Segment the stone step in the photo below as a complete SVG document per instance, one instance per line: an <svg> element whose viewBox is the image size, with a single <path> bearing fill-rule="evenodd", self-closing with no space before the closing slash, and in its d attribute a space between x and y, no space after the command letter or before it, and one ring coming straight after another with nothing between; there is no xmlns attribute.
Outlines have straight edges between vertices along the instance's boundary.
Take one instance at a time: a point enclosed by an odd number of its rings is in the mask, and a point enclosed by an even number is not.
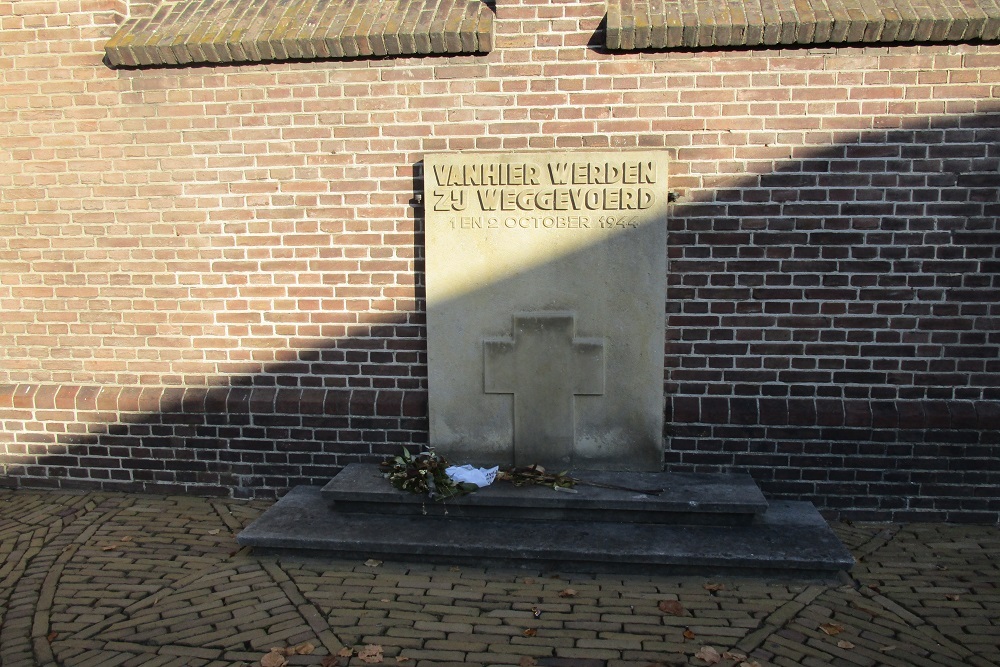
<svg viewBox="0 0 1000 667"><path fill-rule="evenodd" d="M334 477L322 490L322 497L343 513L396 514L459 518L490 518L539 521L592 521L730 526L749 524L767 509L767 502L750 476L745 474L716 475L654 472L613 472L579 471L570 474L582 481L569 491L536 485L515 486L508 482L498 481L473 493L443 501L434 501L426 497L394 488L374 464L350 464ZM662 493L654 495L592 485L598 484L635 489L661 489Z"/></svg>
<svg viewBox="0 0 1000 667"><path fill-rule="evenodd" d="M812 505L800 502L775 502L750 525L725 527L589 521L526 521L518 519L435 517L416 515L346 513L332 509L319 488L302 486L291 491L237 536L240 544L261 551L309 556L512 567L527 566L548 570L653 574L759 575L795 578L829 578L853 566L853 558Z"/></svg>

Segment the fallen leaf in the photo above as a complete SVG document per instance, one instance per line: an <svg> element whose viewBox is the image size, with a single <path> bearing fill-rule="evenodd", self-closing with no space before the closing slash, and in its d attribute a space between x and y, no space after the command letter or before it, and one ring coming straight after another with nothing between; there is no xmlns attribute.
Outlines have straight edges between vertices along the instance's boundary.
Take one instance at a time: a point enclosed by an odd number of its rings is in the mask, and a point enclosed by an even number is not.
<svg viewBox="0 0 1000 667"><path fill-rule="evenodd" d="M840 640L836 643L838 647L844 649L851 649L856 648L854 644L848 641L844 640Z"/></svg>
<svg viewBox="0 0 1000 667"><path fill-rule="evenodd" d="M354 652L352 648L347 647L343 647L338 651L337 655L341 657L349 657L353 656Z"/></svg>
<svg viewBox="0 0 1000 667"><path fill-rule="evenodd" d="M382 565L382 561L374 559L369 559L365 561L364 565L368 567L372 567L373 568Z"/></svg>
<svg viewBox="0 0 1000 667"><path fill-rule="evenodd" d="M449 568L449 571L454 572L460 572L461 570L461 568L457 566L453 566Z"/></svg>
<svg viewBox="0 0 1000 667"><path fill-rule="evenodd" d="M102 551L109 551L114 550L119 547L116 546L118 545L107 545L102 547Z"/></svg>
<svg viewBox="0 0 1000 667"><path fill-rule="evenodd" d="M761 663L755 660L751 662L746 661L739 663L739 667L761 667Z"/></svg>
<svg viewBox="0 0 1000 667"><path fill-rule="evenodd" d="M411 660L409 657L403 656L397 656L396 660L397 664L401 664L407 662Z"/></svg>
<svg viewBox="0 0 1000 667"><path fill-rule="evenodd" d="M680 602L676 600L663 600L658 603L659 610L664 613L675 616L684 616L686 610Z"/></svg>
<svg viewBox="0 0 1000 667"><path fill-rule="evenodd" d="M567 588L559 592L559 597L572 597L576 595L577 591L572 588Z"/></svg>
<svg viewBox="0 0 1000 667"><path fill-rule="evenodd" d="M893 651L897 649L897 646L893 645L886 645L888 646L883 646L878 649L881 652L888 652Z"/></svg>
<svg viewBox="0 0 1000 667"><path fill-rule="evenodd" d="M748 655L737 652L731 651L724 651L722 654L722 658L725 659L741 661L745 661Z"/></svg>
<svg viewBox="0 0 1000 667"><path fill-rule="evenodd" d="M844 631L845 627L837 623L824 623L819 626L819 629L827 635L834 636Z"/></svg>
<svg viewBox="0 0 1000 667"><path fill-rule="evenodd" d="M721 583L707 583L702 586L706 591L715 592L725 590L725 585Z"/></svg>
<svg viewBox="0 0 1000 667"><path fill-rule="evenodd" d="M321 667L342 667L342 664L340 658L333 656L327 656L323 658L321 663Z"/></svg>
<svg viewBox="0 0 1000 667"><path fill-rule="evenodd" d="M56 632L50 632L47 636L47 640L50 644L51 643L58 637L58 633Z"/></svg>
<svg viewBox="0 0 1000 667"><path fill-rule="evenodd" d="M537 635L537 629L531 628L529 628L524 630L522 634L527 637L533 637Z"/></svg>
<svg viewBox="0 0 1000 667"><path fill-rule="evenodd" d="M383 648L379 645L369 644L359 651L358 652L357 657L366 663L372 664L382 662L383 658Z"/></svg>
<svg viewBox="0 0 1000 667"><path fill-rule="evenodd" d="M529 577L525 578L524 577L523 583L529 585L536 583L536 579Z"/></svg>
<svg viewBox="0 0 1000 667"><path fill-rule="evenodd" d="M307 642L294 646L294 653L298 655L307 655L311 654L315 651L315 647L312 643Z"/></svg>
<svg viewBox="0 0 1000 667"><path fill-rule="evenodd" d="M218 535L221 531L221 529L212 529L214 530L209 530L208 533L210 535Z"/></svg>
<svg viewBox="0 0 1000 667"><path fill-rule="evenodd" d="M287 665L287 661L285 657L282 653L275 651L271 651L262 657L260 663L262 667L284 667Z"/></svg>
<svg viewBox="0 0 1000 667"><path fill-rule="evenodd" d="M520 659L519 664L520 667L533 667L538 664L536 660L532 657L528 656L525 656Z"/></svg>
<svg viewBox="0 0 1000 667"><path fill-rule="evenodd" d="M531 607L531 611L533 615L536 619L541 617L542 612L540 608L536 607Z"/></svg>
<svg viewBox="0 0 1000 667"><path fill-rule="evenodd" d="M696 634L688 628L685 628L682 634L685 639L689 640L693 640L696 638Z"/></svg>
<svg viewBox="0 0 1000 667"><path fill-rule="evenodd" d="M715 664L721 661L722 657L717 650L710 646L703 646L695 655L694 657L698 658L709 664Z"/></svg>
<svg viewBox="0 0 1000 667"><path fill-rule="evenodd" d="M947 600L954 601L959 601L961 598L961 596L957 594L948 594L945 596Z"/></svg>
<svg viewBox="0 0 1000 667"><path fill-rule="evenodd" d="M130 542L132 539L132 537L130 536L125 536L121 538L121 542Z"/></svg>

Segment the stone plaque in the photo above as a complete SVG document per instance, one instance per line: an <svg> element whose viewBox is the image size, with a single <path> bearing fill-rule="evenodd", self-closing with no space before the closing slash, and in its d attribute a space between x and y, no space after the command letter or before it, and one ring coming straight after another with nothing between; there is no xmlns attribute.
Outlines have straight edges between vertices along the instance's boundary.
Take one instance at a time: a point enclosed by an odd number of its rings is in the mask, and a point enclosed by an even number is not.
<svg viewBox="0 0 1000 667"><path fill-rule="evenodd" d="M424 161L424 186L430 430L430 443L455 463L540 465L561 469L660 470L662 464L664 315L666 260L667 161L664 153L429 154Z"/></svg>

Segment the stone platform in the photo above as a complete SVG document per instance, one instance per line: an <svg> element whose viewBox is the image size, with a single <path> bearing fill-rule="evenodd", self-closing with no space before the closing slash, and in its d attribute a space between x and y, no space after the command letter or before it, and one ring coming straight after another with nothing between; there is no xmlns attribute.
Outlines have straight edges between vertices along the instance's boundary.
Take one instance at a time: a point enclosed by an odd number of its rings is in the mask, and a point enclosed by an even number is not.
<svg viewBox="0 0 1000 667"><path fill-rule="evenodd" d="M828 578L853 567L854 559L811 504L799 502L773 502L760 507L742 479L728 489L716 479L717 497L711 512L686 512L676 509L676 499L596 488L575 494L544 488L503 489L502 482L442 505L407 494L392 503L395 490L383 479L381 490L372 484L374 468L347 468L345 479L324 491L317 487L296 487L238 536L238 543L258 550L299 553L305 555L437 563L520 566L588 572L759 575L809 579ZM659 482L656 488L679 489L697 478L666 473L644 473L640 485ZM719 525L719 517L734 514L725 497L749 511L752 518L741 525ZM601 479L635 487L637 475L603 473ZM346 511L341 508L353 485L362 500ZM641 518L659 504L668 521L652 516ZM707 502L707 496L694 494L692 504ZM608 504L600 510L594 506L598 497ZM525 500L513 501L523 491Z"/></svg>
<svg viewBox="0 0 1000 667"><path fill-rule="evenodd" d="M581 482L572 489L558 489L536 485L515 486L505 482L498 482L470 494L443 502L432 501L423 496L396 489L384 479L377 465L353 464L346 467L322 489L322 497L343 513L400 514L471 519L498 518L512 520L542 520L685 524L690 525L748 525L767 510L767 502L750 476L745 474L720 475L634 472L626 474L583 470L572 475Z"/></svg>

